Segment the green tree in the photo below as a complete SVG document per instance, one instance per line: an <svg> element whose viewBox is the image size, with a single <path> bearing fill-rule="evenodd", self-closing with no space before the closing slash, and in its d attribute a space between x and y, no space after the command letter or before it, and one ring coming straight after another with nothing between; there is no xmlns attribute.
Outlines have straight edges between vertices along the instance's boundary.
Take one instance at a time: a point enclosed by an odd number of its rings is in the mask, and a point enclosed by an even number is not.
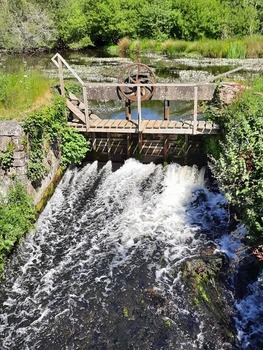
<svg viewBox="0 0 263 350"><path fill-rule="evenodd" d="M53 47L57 39L57 32L53 20L47 11L36 4L31 3L29 0L13 0L9 2L3 1L0 5L0 46L6 48L11 49L22 50L26 48L29 49L38 49L50 47Z"/></svg>
<svg viewBox="0 0 263 350"><path fill-rule="evenodd" d="M193 1L185 0L174 0L174 8L180 11L181 15L178 19L177 25L174 29L176 37L187 40L196 40L204 38L218 38L221 36L223 23L224 23L225 11L224 7L220 6L220 5L218 0L191 0Z"/></svg>

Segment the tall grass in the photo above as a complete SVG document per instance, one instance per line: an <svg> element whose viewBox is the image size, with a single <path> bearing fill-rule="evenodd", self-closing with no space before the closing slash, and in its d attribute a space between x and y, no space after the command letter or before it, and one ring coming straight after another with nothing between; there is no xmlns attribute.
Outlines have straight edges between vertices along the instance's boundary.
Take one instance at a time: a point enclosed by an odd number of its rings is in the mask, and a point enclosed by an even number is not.
<svg viewBox="0 0 263 350"><path fill-rule="evenodd" d="M247 57L256 57L263 58L263 35L255 35L253 36L247 37L244 39L246 44L247 50Z"/></svg>
<svg viewBox="0 0 263 350"><path fill-rule="evenodd" d="M125 38L119 41L118 47L120 52L133 53L139 53L152 51L165 54L170 57L198 56L212 58L246 58L263 57L263 35L255 35L253 36L247 37L240 39L233 38L222 40L218 40L206 39L193 42L189 42L170 39L163 42L159 42L155 40L148 40L146 39L133 41L129 39Z"/></svg>
<svg viewBox="0 0 263 350"><path fill-rule="evenodd" d="M18 120L23 119L23 112L24 112L32 108L37 102L38 104L38 100L43 99L49 89L50 85L50 80L44 77L37 70L27 71L22 70L17 73L12 74L10 73L0 73L0 120L7 119L14 119Z"/></svg>

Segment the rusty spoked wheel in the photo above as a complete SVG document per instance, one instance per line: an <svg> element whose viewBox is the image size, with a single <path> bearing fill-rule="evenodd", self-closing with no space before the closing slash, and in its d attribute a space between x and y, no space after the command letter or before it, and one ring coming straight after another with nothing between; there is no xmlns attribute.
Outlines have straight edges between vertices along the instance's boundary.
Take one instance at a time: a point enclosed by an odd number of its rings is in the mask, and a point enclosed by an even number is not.
<svg viewBox="0 0 263 350"><path fill-rule="evenodd" d="M146 65L141 63L135 63L124 67L121 71L119 75L118 82L121 84L140 84L141 97L141 101L147 100L151 99L151 98L155 91L155 87L151 85L156 83L156 79L154 74L152 70ZM119 90L123 96L127 99L131 101L138 101L137 90L137 86L119 86Z"/></svg>

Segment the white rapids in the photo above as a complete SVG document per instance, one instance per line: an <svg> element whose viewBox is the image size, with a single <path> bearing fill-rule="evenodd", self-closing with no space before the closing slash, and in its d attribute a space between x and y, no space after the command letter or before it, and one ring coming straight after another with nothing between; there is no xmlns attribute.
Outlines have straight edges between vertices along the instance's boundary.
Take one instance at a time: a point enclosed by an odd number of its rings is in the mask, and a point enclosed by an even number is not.
<svg viewBox="0 0 263 350"><path fill-rule="evenodd" d="M80 169L68 170L37 222L36 232L28 235L13 255L5 271L6 279L0 290L3 305L0 309L0 349L31 349L114 349L115 340L108 336L106 340L101 336L107 327L107 334L120 334L120 340L126 344L122 330L126 322L138 322L140 328L145 327L140 349L213 349L206 345L205 322L189 311L184 303L183 288L180 283L180 273L176 274L176 267L187 258L197 255L203 242L227 234L227 211L224 207L226 202L223 194L210 192L205 186L203 170L171 164L164 168L160 165L143 164L131 159L114 172L110 161L101 168L96 161ZM168 330L165 336L162 329L152 329L155 318L171 326L176 323L177 315L181 315L182 330L179 325L177 338ZM144 312L151 312L152 322L140 311L145 302L142 297L145 290L162 297L156 298L158 306L145 308ZM138 334L141 330L134 326L135 335L125 349L137 349ZM168 299L169 313L163 315L162 298ZM124 317L123 324L117 325L115 317ZM136 304L131 315L130 308L131 302ZM155 339L153 334L161 332ZM190 331L184 329L187 325Z"/></svg>

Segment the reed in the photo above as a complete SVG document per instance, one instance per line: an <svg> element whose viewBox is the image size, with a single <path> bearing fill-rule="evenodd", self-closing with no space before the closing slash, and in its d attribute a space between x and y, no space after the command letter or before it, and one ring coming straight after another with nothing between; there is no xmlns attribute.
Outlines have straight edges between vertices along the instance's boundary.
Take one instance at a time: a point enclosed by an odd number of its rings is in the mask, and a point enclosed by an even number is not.
<svg viewBox="0 0 263 350"><path fill-rule="evenodd" d="M118 45L119 52L123 54L124 53L128 53L130 49L131 44L131 40L127 37L125 37L119 40L117 45Z"/></svg>
<svg viewBox="0 0 263 350"><path fill-rule="evenodd" d="M243 59L247 57L247 48L245 42L240 40L235 41L231 42L227 53L226 58L234 58L234 59L238 58Z"/></svg>
<svg viewBox="0 0 263 350"><path fill-rule="evenodd" d="M185 41L183 41L168 39L170 40L167 40L161 44L161 51L166 54L170 57L174 57L179 56L186 51L189 45L189 43Z"/></svg>
<svg viewBox="0 0 263 350"><path fill-rule="evenodd" d="M163 42L152 40L148 40L146 39L133 41L129 39L129 52L139 54L143 52L156 52L166 54L169 58L177 57L194 56L192 55L213 58L238 58L263 57L263 35L255 35L250 37L238 38L231 38L222 40L208 39L198 40L200 41L189 42L182 40L176 40L170 39ZM125 45L119 45L119 51L121 51L121 47Z"/></svg>
<svg viewBox="0 0 263 350"><path fill-rule="evenodd" d="M246 44L247 50L247 57L252 58L258 57L261 58L263 57L263 35L255 35L253 36L247 37L244 39Z"/></svg>

